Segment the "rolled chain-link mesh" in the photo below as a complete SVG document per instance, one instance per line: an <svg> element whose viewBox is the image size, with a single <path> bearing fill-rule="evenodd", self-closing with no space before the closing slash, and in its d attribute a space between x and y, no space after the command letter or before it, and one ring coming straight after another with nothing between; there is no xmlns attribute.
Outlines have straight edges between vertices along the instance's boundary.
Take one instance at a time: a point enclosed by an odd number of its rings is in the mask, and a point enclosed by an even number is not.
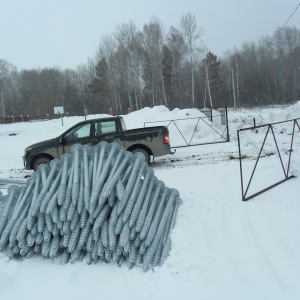
<svg viewBox="0 0 300 300"><path fill-rule="evenodd" d="M146 271L157 266L161 266L168 256L171 248L170 232L174 226L179 205L182 201L177 190L166 188L164 183L156 178L153 171L145 162L141 153L132 154L126 151L116 143L101 142L96 146L92 147L77 145L72 146L72 154L65 154L59 159L52 160L49 166L41 164L23 188L13 184L8 190L8 194L4 196L0 193L0 251L5 251L9 258L31 257L35 255L56 259L62 264L85 260L87 264L95 263L101 261L116 263L120 266L125 263L129 268L140 266Z"/></svg>

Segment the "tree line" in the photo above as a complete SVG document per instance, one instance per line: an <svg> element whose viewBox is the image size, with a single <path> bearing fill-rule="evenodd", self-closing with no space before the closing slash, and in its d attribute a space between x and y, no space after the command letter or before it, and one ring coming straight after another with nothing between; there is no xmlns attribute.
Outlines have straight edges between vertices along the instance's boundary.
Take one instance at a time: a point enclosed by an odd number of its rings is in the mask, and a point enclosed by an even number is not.
<svg viewBox="0 0 300 300"><path fill-rule="evenodd" d="M90 113L107 113L111 107L115 114L123 114L129 110L137 110L147 106L164 105L170 108L209 107L216 108L226 105L236 107L247 107L272 104L286 104L300 99L300 29L293 27L286 27L275 31L273 35L260 38L257 42L246 42L238 49L228 50L222 57L218 57L204 45L202 41L204 30L198 27L194 16L189 13L182 17L177 28L171 26L167 32L159 19L153 17L140 31L132 21L121 25L112 33L102 38L95 57L80 65L76 69L44 68L18 71L17 67L4 59L0 59L0 115L28 115L32 118L45 118L47 113L53 114L53 106L63 106L69 115L82 115L84 104Z"/></svg>

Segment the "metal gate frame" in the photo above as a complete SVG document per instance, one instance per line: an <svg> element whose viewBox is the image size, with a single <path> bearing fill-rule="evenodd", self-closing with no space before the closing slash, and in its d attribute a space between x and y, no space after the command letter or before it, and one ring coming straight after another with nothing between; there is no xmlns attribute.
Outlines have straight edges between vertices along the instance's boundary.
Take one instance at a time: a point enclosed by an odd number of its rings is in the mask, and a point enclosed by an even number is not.
<svg viewBox="0 0 300 300"><path fill-rule="evenodd" d="M185 147L202 145L215 144L229 142L230 140L229 132L228 117L228 113L227 106L223 107L225 108L219 108L224 110L218 115L213 115L211 109L211 114L206 114L206 117L188 118L184 119L166 120L147 122L144 123L144 127L146 127L146 124L152 124L156 123L169 122L166 126L168 127L173 123L184 140L186 144L185 145L175 146L171 148L181 148ZM201 120L203 122L219 135L223 141L205 143L191 144L198 125ZM198 120L195 126L190 140L188 142L187 140L182 133L178 127L175 122L178 121L185 121L188 120ZM207 120L208 119L212 122L213 118L217 118L215 117L221 117L219 118L225 117L225 127L223 131L224 132L219 132L208 123Z"/></svg>
<svg viewBox="0 0 300 300"><path fill-rule="evenodd" d="M266 191L271 189L276 186L290 179L296 177L293 175L289 175L291 157L293 150L293 145L295 133L295 129L297 125L300 132L300 128L299 124L300 118L296 118L298 119L293 119L285 121L268 124L257 126L255 124L255 118L254 121L254 125L255 126L238 130L237 131L238 146L239 152L240 174L241 185L242 195L242 201L246 201L257 196L257 195L261 194ZM247 196L248 191L252 181L256 168L266 141L267 137L270 133L270 131L272 135L276 146L276 148L281 164L284 175L284 179L277 182L249 196ZM256 160L256 162L245 190L244 189L243 169L242 164L241 146L240 139L240 132L250 130L256 132L260 128L264 127L268 127L268 128L261 146L259 154ZM282 124L288 122L293 122L293 128L290 145L288 162L286 168L285 168L281 157L276 138L273 128L274 125Z"/></svg>

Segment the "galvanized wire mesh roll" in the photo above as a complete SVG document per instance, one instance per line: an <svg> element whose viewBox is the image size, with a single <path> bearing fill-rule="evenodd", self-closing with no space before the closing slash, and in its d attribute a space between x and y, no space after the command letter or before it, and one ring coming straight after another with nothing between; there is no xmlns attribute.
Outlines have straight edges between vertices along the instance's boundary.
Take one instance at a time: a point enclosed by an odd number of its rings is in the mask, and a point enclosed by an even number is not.
<svg viewBox="0 0 300 300"><path fill-rule="evenodd" d="M174 225L179 205L182 201L177 190L168 188L154 176L154 171L144 162L142 153L131 154L115 143L100 142L97 146L90 148L86 146L74 145L72 149L72 155L68 154L63 155L60 160L53 160L49 166L42 164L27 182L26 187L11 186L6 196L0 195L0 251L5 251L9 258L31 257L35 255L56 259L63 264L70 262L74 263L83 259L89 264L101 261L116 263L120 266L125 263L130 269L134 266L141 266L145 271L163 264L169 254L171 247L170 233Z"/></svg>

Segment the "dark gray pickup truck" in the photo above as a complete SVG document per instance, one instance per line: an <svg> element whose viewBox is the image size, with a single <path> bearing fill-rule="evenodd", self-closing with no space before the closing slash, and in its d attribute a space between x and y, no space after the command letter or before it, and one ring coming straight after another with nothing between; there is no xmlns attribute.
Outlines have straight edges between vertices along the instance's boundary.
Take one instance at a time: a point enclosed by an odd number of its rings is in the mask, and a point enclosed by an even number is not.
<svg viewBox="0 0 300 300"><path fill-rule="evenodd" d="M28 146L25 150L25 154L23 158L25 168L36 170L39 164L45 163L49 164L52 159L59 158L65 153L70 153L72 145L77 144L85 144L91 146L98 144L101 141L116 142L128 151L134 152L141 152L144 154L146 163L150 163L150 157L156 157L172 153L169 141L169 132L167 127L163 126L149 127L127 130L123 119L121 116L96 119L93 119L81 122L73 126L58 137Z"/></svg>

